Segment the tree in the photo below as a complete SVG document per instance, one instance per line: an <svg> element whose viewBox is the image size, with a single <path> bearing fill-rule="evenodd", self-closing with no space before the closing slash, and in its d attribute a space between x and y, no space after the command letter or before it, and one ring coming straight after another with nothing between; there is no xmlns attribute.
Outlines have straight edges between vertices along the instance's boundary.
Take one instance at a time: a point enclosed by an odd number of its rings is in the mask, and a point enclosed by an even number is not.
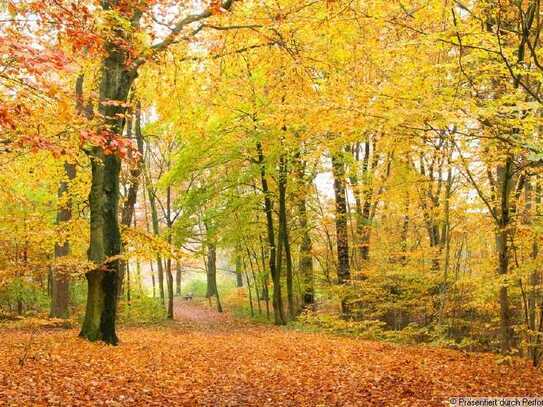
<svg viewBox="0 0 543 407"><path fill-rule="evenodd" d="M118 341L115 327L118 291L118 276L120 269L121 239L118 220L119 180L121 157L108 149L100 146L90 148L89 154L92 168L92 183L89 197L90 209L90 234L89 259L97 264L98 268L87 273L88 293L85 318L80 335L90 340L101 340L115 345ZM131 27L138 28L144 11L136 7L124 11L122 6L113 1L104 1L101 6L106 12L119 13L120 18L113 19L109 34L104 43L104 55L101 64L101 72L98 111L104 122L97 132L105 135L106 143L113 148L122 134L125 122L126 104L128 95L137 76L138 69L147 59L147 55L142 55L134 59L131 54L132 37L123 27L124 21L128 21ZM188 25L210 17L213 11L209 7L200 13L188 15L175 23L173 28L163 40L151 47L151 52L155 53L165 49L174 42L180 32ZM224 9L229 9L234 0L227 0L220 5Z"/></svg>
<svg viewBox="0 0 543 407"><path fill-rule="evenodd" d="M346 284L351 278L350 272L348 233L347 226L347 211L345 169L344 159L341 152L332 156L332 165L334 180L334 190L336 211L335 213L337 257L337 276L339 284Z"/></svg>

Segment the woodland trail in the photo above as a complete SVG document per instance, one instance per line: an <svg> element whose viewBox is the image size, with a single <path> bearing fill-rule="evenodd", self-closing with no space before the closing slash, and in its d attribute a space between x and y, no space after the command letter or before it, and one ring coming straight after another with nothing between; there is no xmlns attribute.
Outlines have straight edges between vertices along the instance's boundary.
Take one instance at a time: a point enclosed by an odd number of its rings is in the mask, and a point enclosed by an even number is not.
<svg viewBox="0 0 543 407"><path fill-rule="evenodd" d="M33 334L30 330L0 329L0 405L15 406L103 406L374 406L442 406L450 396L543 396L543 374L532 369L526 361L514 360L512 366L498 365L493 354L470 354L449 350L426 347L410 347L303 332L240 321L228 315L220 315L201 304L177 301L175 308L177 320L164 326L120 328L121 344L116 347L87 342L77 337L77 330L41 329Z"/></svg>
<svg viewBox="0 0 543 407"><path fill-rule="evenodd" d="M176 322L182 326L195 330L217 330L222 331L230 329L236 326L239 328L252 325L250 323L233 318L230 314L217 312L206 304L197 300L184 300L176 298L174 301L174 318Z"/></svg>

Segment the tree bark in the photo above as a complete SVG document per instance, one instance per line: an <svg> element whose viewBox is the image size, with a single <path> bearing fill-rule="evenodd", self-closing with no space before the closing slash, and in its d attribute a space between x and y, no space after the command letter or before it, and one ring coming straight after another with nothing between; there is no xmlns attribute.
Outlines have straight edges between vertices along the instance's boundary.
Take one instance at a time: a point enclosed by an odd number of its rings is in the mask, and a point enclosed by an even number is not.
<svg viewBox="0 0 543 407"><path fill-rule="evenodd" d="M119 178L121 163L120 156L113 154L106 155L101 146L94 146L90 152L92 175L89 199L90 213L90 244L88 254L89 259L97 265L96 269L86 273L88 288L86 312L80 335L92 341L101 340L110 344L117 344L116 321L118 281L120 269L121 239L118 215L119 191ZM137 73L127 68L128 55L127 50L120 47L116 41L111 41L105 44L106 55L101 68L99 112L104 121L104 127L99 130L115 137L121 137L124 125L125 103ZM104 8L109 10L110 4L106 3ZM122 37L121 29L117 34ZM117 102L112 105L109 101Z"/></svg>
<svg viewBox="0 0 543 407"><path fill-rule="evenodd" d="M347 217L346 191L345 180L345 171L343 159L340 154L332 156L332 163L334 182L335 201L336 211L336 236L337 258L337 275L339 284L343 284L349 281L351 277L350 273L349 256L349 245L348 240Z"/></svg>
<svg viewBox="0 0 543 407"><path fill-rule="evenodd" d="M148 169L145 175L147 187L148 197L150 207L151 215L151 224L153 233L156 237L160 235L160 229L155 193L151 184L151 178ZM159 253L156 256L159 291L160 298L163 304L165 304L164 275L164 270L163 265L162 258Z"/></svg>
<svg viewBox="0 0 543 407"><path fill-rule="evenodd" d="M176 261L176 295L180 296L181 294L182 272L182 270L181 263L178 261Z"/></svg>
<svg viewBox="0 0 543 407"><path fill-rule="evenodd" d="M276 325L282 325L286 324L281 292L280 268L276 266L276 255L275 236L273 218L273 205L267 179L263 149L261 143L257 141L256 146L258 158L258 162L260 167L260 174L262 190L264 195L264 209L266 217L267 235L269 247L269 267L273 282L273 298L274 320Z"/></svg>
<svg viewBox="0 0 543 407"><path fill-rule="evenodd" d="M50 316L57 318L67 318L69 315L70 289L70 280L66 270L58 270L52 270L51 291L52 296L51 303ZM69 188L69 182L75 178L76 174L76 169L74 164L66 162L64 164L64 172L67 179L62 180L59 187L58 195L59 199L63 199L68 192ZM57 224L60 225L71 220L72 216L71 205L69 201L58 209L57 216ZM70 252L70 242L67 240L61 244L57 242L55 245L55 257L58 259L64 257L69 256Z"/></svg>
<svg viewBox="0 0 543 407"><path fill-rule="evenodd" d="M512 159L507 159L506 164L497 166L496 180L499 187L498 196L499 200L498 205L498 223L496 231L496 250L498 259L497 272L498 276L503 276L507 275L509 267L509 244L508 244L510 229L510 198L512 186ZM510 304L507 284L501 283L499 290L500 318L500 323L501 343L502 353L510 353L513 335L512 326Z"/></svg>
<svg viewBox="0 0 543 407"><path fill-rule="evenodd" d="M247 282L248 296L250 308L251 316L254 317L254 308L253 304L252 295L251 286L248 273L246 271L245 274L246 280Z"/></svg>
<svg viewBox="0 0 543 407"><path fill-rule="evenodd" d="M130 170L130 184L126 198L124 202L121 214L121 224L126 227L130 226L134 218L135 206L140 183L140 177L142 172L144 148L143 139L141 131L141 104L138 100L136 104L135 114L134 131L138 151L140 155L139 160L135 167ZM128 266L126 260L121 260L121 269L119 275L119 287L122 287L125 271L128 272ZM128 117L126 134L128 138L132 138L132 117Z"/></svg>
<svg viewBox="0 0 543 407"><path fill-rule="evenodd" d="M168 310L167 314L168 318L174 320L173 303L174 294L172 266L172 261L171 256L168 256L166 263L167 288L168 292ZM167 186L167 193L166 197L167 201L166 206L166 213L167 229L168 235L167 240L171 248L172 242L172 229L173 223L171 215L171 186Z"/></svg>
<svg viewBox="0 0 543 407"><path fill-rule="evenodd" d="M303 282L303 302L304 306L310 306L315 303L314 282L313 269L312 244L311 237L309 232L307 216L306 202L305 197L299 206L300 221L300 225L303 231L302 239L299 250L300 254L299 267Z"/></svg>
<svg viewBox="0 0 543 407"><path fill-rule="evenodd" d="M238 249L235 256L235 262L236 282L236 287L239 288L243 287L243 281L242 266L241 249L238 248Z"/></svg>
<svg viewBox="0 0 543 407"><path fill-rule="evenodd" d="M261 304L260 291L259 293L258 279L254 269L253 262L251 258L251 253L248 247L246 247L248 261L251 272L256 297L257 301L258 313L262 314ZM245 262L241 256L242 264L242 269L245 270L247 284L249 285L249 276ZM260 275L260 272L258 264L258 257L255 261L259 275Z"/></svg>
<svg viewBox="0 0 543 407"><path fill-rule="evenodd" d="M173 304L174 292L174 285L172 269L172 261L170 257L168 257L166 263L166 271L167 283L168 299L167 314L167 318L173 320L174 318Z"/></svg>
<svg viewBox="0 0 543 407"><path fill-rule="evenodd" d="M404 213L402 217L402 226L401 230L400 239L401 254L399 257L400 264L405 265L407 262L407 254L408 248L407 241L409 229L410 219L409 214L410 198L409 193L407 190L405 193L405 200L404 205L405 203Z"/></svg>
<svg viewBox="0 0 543 407"><path fill-rule="evenodd" d="M65 318L69 317L70 286L69 277L66 272L51 269L51 302L50 317ZM61 181L59 186L58 195L59 200L63 199L69 190L69 183L76 178L76 168L74 163L64 162L64 174L66 178ZM85 112L83 93L83 87L84 75L79 75L76 81L75 93L76 95L76 110L79 115L84 115L89 119L92 115L92 111ZM72 216L71 204L70 199L62 206L59 205L57 212L57 224L60 225L71 220ZM68 239L61 246L57 241L55 244L55 258L67 257L70 253L70 245Z"/></svg>
<svg viewBox="0 0 543 407"><path fill-rule="evenodd" d="M213 241L208 241L207 244L207 291L206 296L209 298L215 296L216 300L217 311L222 313L223 311L219 295L217 286L216 273L217 272L216 265L216 245Z"/></svg>
<svg viewBox="0 0 543 407"><path fill-rule="evenodd" d="M292 260L289 241L287 219L286 200L287 178L288 174L286 157L282 154L279 159L278 184L279 221L278 251L277 252L277 269L281 271L281 256L282 258L281 248L285 250L286 270L287 296L289 317L293 319L296 313L294 300L292 266Z"/></svg>
<svg viewBox="0 0 543 407"><path fill-rule="evenodd" d="M299 248L299 261L298 266L303 285L302 290L302 301L304 307L313 305L315 301L314 288L313 266L312 247L312 243L307 213L307 195L306 191L308 182L306 178L305 169L306 164L298 156L296 160L298 177L300 184L298 193L299 195L298 206L299 224L302 231L302 239Z"/></svg>
<svg viewBox="0 0 543 407"><path fill-rule="evenodd" d="M336 237L337 259L337 277L339 285L345 285L351 280L349 257L349 250L347 222L347 211L345 173L344 161L341 152L332 156L332 165L334 181L335 202L336 210ZM341 303L342 313L347 316L350 312L346 296L342 296Z"/></svg>

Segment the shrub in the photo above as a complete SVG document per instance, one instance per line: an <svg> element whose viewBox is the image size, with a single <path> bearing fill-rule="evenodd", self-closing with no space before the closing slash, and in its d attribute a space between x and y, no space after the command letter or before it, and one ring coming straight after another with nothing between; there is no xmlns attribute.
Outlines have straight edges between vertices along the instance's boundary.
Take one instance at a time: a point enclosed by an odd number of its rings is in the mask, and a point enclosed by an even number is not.
<svg viewBox="0 0 543 407"><path fill-rule="evenodd" d="M137 296L132 299L130 305L123 299L119 304L118 314L119 322L127 324L141 323L146 324L161 322L166 319L166 311L160 300L161 299L144 296Z"/></svg>
<svg viewBox="0 0 543 407"><path fill-rule="evenodd" d="M36 314L48 308L49 300L47 296L39 286L22 278L17 278L10 281L5 285L0 288L0 309L7 314L17 313L19 304L20 304L23 314Z"/></svg>
<svg viewBox="0 0 543 407"><path fill-rule="evenodd" d="M306 326L312 327L325 332L336 334L350 335L359 337L363 339L384 339L386 335L384 329L386 323L376 320L368 320L356 321L343 319L336 315L320 313L311 311L304 311L298 318L298 322Z"/></svg>

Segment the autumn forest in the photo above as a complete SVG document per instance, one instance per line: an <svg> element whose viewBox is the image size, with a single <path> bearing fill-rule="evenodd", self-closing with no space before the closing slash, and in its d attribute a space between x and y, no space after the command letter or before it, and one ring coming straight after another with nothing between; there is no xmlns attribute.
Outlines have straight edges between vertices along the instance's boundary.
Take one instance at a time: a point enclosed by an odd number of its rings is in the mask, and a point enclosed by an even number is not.
<svg viewBox="0 0 543 407"><path fill-rule="evenodd" d="M535 0L0 0L0 406L142 406L457 406L455 397L541 397L541 404L506 404L543 406L543 20L543 6Z"/></svg>

